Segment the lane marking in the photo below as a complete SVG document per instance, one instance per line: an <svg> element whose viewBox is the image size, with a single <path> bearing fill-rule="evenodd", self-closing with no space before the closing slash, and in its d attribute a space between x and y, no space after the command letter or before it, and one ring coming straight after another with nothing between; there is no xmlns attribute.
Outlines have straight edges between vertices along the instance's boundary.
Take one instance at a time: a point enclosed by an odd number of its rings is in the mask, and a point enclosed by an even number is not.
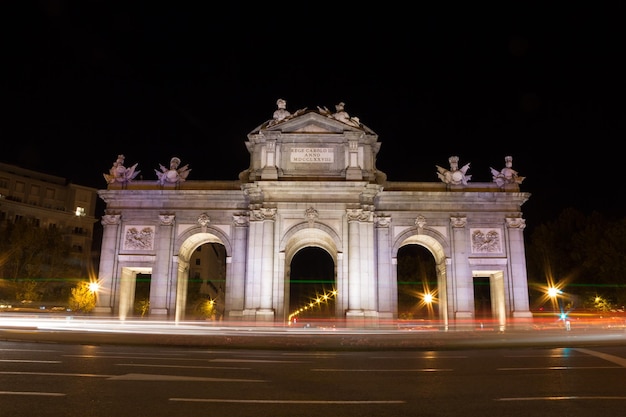
<svg viewBox="0 0 626 417"><path fill-rule="evenodd" d="M248 367L231 367L223 366L225 367L215 366L199 366L177 365L170 365L148 364L132 364L120 363L115 365L118 366L143 367L150 367L173 368L198 369L209 369L232 370L248 370L253 369Z"/></svg>
<svg viewBox="0 0 626 417"><path fill-rule="evenodd" d="M311 369L311 371L324 372L431 372L452 371L452 369L431 368L413 369L348 369L326 368L319 368L317 369Z"/></svg>
<svg viewBox="0 0 626 417"><path fill-rule="evenodd" d="M398 400L364 401L350 400L274 400L252 399L245 400L229 399L220 399L208 398L204 399L184 398L170 398L169 401L192 402L201 402L224 403L247 403L270 404L329 404L333 405L340 404L348 404L352 405L357 404L402 404L406 401Z"/></svg>
<svg viewBox="0 0 626 417"><path fill-rule="evenodd" d="M626 359L617 356L604 353L588 349L580 348L575 348L574 350L593 356L597 357L616 364L622 367L626 367Z"/></svg>
<svg viewBox="0 0 626 417"><path fill-rule="evenodd" d="M34 396L65 396L67 395L63 393L41 392L32 392L4 391L0 391L0 395L13 395Z"/></svg>
<svg viewBox="0 0 626 417"><path fill-rule="evenodd" d="M4 371L0 371L0 374L13 375L28 375L51 376L57 376L80 377L86 377L105 378L109 378L113 376L111 375L87 374L63 373L58 373L36 372L30 372Z"/></svg>
<svg viewBox="0 0 626 417"><path fill-rule="evenodd" d="M241 379L218 378L200 377L177 376L173 375L147 374L124 374L126 375L111 376L107 379L112 380L144 381L190 381L213 382L251 382L255 383L260 382L268 382L263 380Z"/></svg>
<svg viewBox="0 0 626 417"><path fill-rule="evenodd" d="M546 397L519 397L499 398L493 399L496 401L551 401L574 400L626 400L626 397L620 396L550 396Z"/></svg>
<svg viewBox="0 0 626 417"><path fill-rule="evenodd" d="M8 359L6 360L0 360L0 362L17 363L62 363L62 361L58 361L38 360L26 360L14 359L12 360Z"/></svg>
<svg viewBox="0 0 626 417"><path fill-rule="evenodd" d="M623 368L618 366L596 366L584 367L562 366L551 366L549 367L535 367L513 368L497 368L498 371L516 371L539 370L572 370L593 369L618 369Z"/></svg>
<svg viewBox="0 0 626 417"><path fill-rule="evenodd" d="M58 350L30 349L26 349L8 348L2 348L0 351L4 351L9 352L9 351L20 352L59 352Z"/></svg>
<svg viewBox="0 0 626 417"><path fill-rule="evenodd" d="M124 356L106 355L63 355L66 357L80 358L91 359L133 359L152 360L156 360L160 361L164 360L177 361L196 361L205 362L211 360L204 358L191 358L169 357L157 357L135 356L130 356L122 355Z"/></svg>
<svg viewBox="0 0 626 417"><path fill-rule="evenodd" d="M252 359L238 359L234 358L232 359L208 359L209 362L225 362L227 363L232 362L255 363L307 363L307 361L280 360L274 360Z"/></svg>
<svg viewBox="0 0 626 417"><path fill-rule="evenodd" d="M227 363L232 362L255 363L306 363L309 361L281 360L251 359L225 358L208 359L206 358L175 358L169 357L165 358L161 357L123 356L95 355L63 355L66 357L93 359L129 359L152 360L156 360L160 361L164 360L177 361L184 361L191 362L189 361L204 362L222 362Z"/></svg>

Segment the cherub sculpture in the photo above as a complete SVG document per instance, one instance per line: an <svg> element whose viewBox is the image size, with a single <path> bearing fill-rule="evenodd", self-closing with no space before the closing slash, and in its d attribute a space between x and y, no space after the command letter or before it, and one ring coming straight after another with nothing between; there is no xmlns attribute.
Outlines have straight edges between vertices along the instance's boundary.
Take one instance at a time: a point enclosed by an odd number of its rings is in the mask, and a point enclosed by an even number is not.
<svg viewBox="0 0 626 417"><path fill-rule="evenodd" d="M512 156L505 156L505 168L499 171L491 167L490 168L493 177L493 181L500 187L502 187L507 184L521 184L525 178L518 176L518 172L512 169Z"/></svg>
<svg viewBox="0 0 626 417"><path fill-rule="evenodd" d="M179 168L181 161L178 157L173 157L170 162L170 166L171 167L167 168L160 163L160 171L155 169L156 174L158 178L158 183L162 185L169 184L176 184L185 181L187 177L191 170L187 165Z"/></svg>
<svg viewBox="0 0 626 417"><path fill-rule="evenodd" d="M125 156L120 154L117 159L113 164L109 171L109 174L103 174L105 179L108 184L120 183L121 184L126 184L133 180L140 172L136 170L138 163L136 163L132 166L127 168L124 165Z"/></svg>
<svg viewBox="0 0 626 417"><path fill-rule="evenodd" d="M467 185L468 181L471 179L471 175L466 175L466 173L470 167L470 163L468 163L458 170L458 166L459 156L452 156L448 159L450 164L450 171L440 166L436 165L437 171L438 169L437 175L440 180L447 184L459 185L460 184Z"/></svg>

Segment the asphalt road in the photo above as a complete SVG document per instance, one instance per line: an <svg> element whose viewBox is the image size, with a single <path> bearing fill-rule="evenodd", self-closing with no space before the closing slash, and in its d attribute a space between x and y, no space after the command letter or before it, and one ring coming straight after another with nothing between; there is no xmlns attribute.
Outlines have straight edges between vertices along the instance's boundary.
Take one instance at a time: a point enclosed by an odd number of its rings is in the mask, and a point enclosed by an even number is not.
<svg viewBox="0 0 626 417"><path fill-rule="evenodd" d="M0 315L0 340L11 341L34 341L64 343L129 345L188 346L223 348L323 350L430 350L503 347L508 346L562 347L626 345L626 330L623 326L617 327L572 326L570 330L558 327L541 328L531 327L502 331L490 328L465 330L356 328L257 326L217 325L200 322L179 323L165 322L103 320L68 318L15 317L7 315Z"/></svg>

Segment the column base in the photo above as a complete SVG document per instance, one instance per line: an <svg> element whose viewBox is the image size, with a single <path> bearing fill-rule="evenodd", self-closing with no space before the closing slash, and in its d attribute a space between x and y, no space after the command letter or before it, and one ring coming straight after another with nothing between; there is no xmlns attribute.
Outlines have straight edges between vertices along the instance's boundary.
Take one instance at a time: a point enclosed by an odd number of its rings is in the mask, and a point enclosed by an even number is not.
<svg viewBox="0 0 626 417"><path fill-rule="evenodd" d="M108 315L112 314L112 309L111 307L97 306L96 306L94 310L93 309L94 314L101 314L103 315L108 314Z"/></svg>
<svg viewBox="0 0 626 417"><path fill-rule="evenodd" d="M266 321L270 322L273 321L275 316L275 312L271 309L261 309L256 311L255 316L257 321Z"/></svg>

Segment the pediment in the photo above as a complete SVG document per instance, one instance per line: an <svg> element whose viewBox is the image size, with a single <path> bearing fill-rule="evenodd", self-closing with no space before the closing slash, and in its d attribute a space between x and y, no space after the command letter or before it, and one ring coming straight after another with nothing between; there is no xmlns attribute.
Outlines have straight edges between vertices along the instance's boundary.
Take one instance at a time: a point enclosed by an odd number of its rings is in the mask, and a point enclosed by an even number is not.
<svg viewBox="0 0 626 417"><path fill-rule="evenodd" d="M323 115L316 111L313 110L309 111L305 111L301 114L297 114L289 118L279 122L269 121L258 130L268 132L279 132L283 134L296 133L335 133L340 134L347 131L360 132L370 132L364 125L356 126L337 120L330 115Z"/></svg>

